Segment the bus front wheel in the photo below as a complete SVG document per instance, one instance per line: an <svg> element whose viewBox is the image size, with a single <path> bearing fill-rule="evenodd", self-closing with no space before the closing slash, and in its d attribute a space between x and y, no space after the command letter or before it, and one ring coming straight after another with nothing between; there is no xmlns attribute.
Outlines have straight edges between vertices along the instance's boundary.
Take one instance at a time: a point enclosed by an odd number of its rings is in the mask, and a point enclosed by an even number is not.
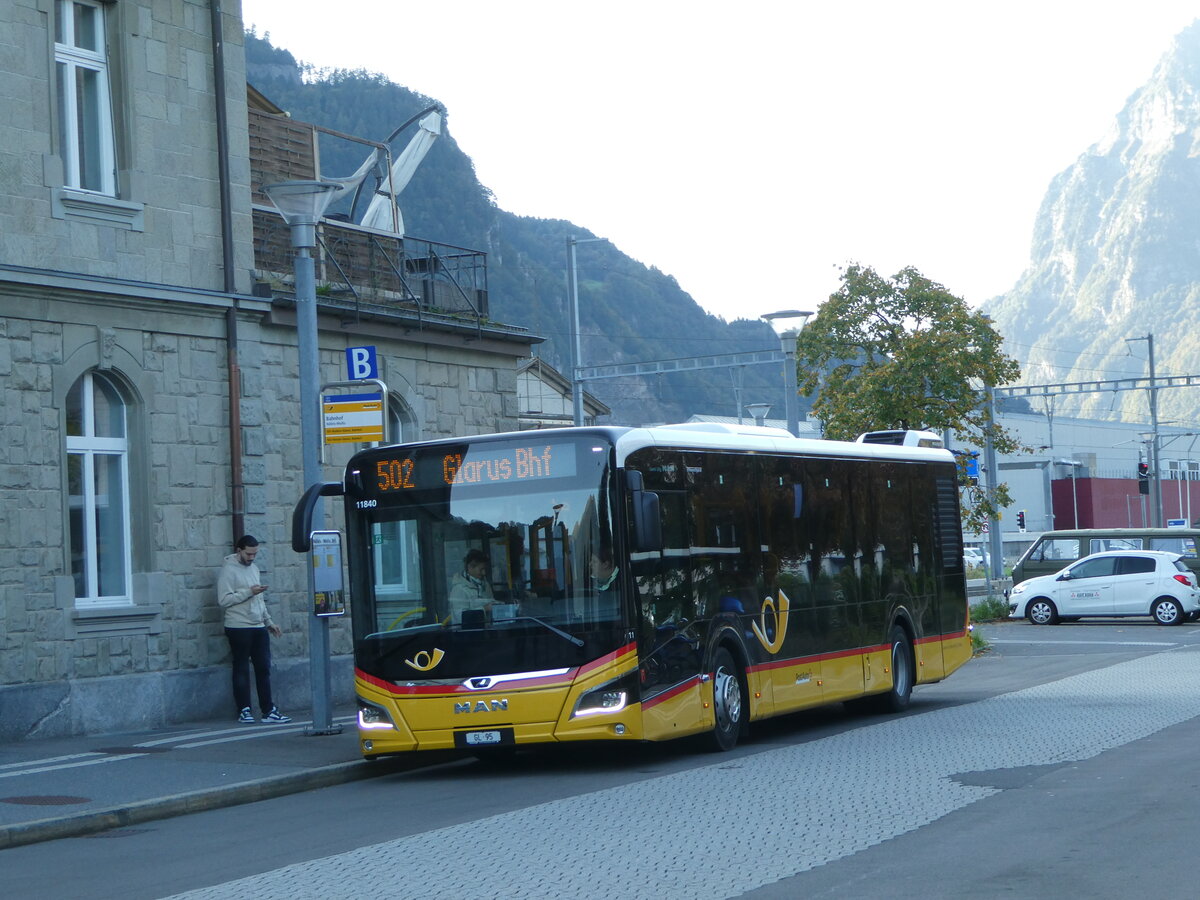
<svg viewBox="0 0 1200 900"><path fill-rule="evenodd" d="M740 673L729 650L722 646L715 654L713 668L713 695L714 725L710 734L712 749L718 751L728 751L735 747L741 732L746 711L745 700Z"/></svg>

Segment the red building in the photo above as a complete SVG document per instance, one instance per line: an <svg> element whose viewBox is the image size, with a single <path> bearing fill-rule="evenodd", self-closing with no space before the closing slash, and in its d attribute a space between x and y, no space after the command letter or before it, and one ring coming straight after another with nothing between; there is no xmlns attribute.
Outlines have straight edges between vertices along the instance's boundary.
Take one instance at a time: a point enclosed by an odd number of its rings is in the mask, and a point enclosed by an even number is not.
<svg viewBox="0 0 1200 900"><path fill-rule="evenodd" d="M1153 520L1149 496L1139 493L1137 479L1101 478L1064 478L1052 480L1051 489L1055 528L1060 530L1075 528L1149 527ZM1164 525L1170 519L1183 519L1194 525L1200 518L1200 481L1173 479L1162 481L1163 515Z"/></svg>

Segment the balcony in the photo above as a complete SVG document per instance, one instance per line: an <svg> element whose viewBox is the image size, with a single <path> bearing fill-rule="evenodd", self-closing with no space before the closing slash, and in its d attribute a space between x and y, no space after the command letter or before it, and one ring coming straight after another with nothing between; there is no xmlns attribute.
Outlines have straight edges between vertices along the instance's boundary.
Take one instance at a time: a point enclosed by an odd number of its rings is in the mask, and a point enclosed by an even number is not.
<svg viewBox="0 0 1200 900"><path fill-rule="evenodd" d="M314 266L319 307L336 309L351 317L384 316L416 319L419 323L469 322L480 328L488 316L486 253L381 231L327 218L318 224ZM253 210L255 271L258 281L269 285L273 296L293 294L293 252L289 228L275 210L257 205Z"/></svg>
<svg viewBox="0 0 1200 900"><path fill-rule="evenodd" d="M381 318L407 320L419 327L468 328L481 332L488 318L486 253L363 226L331 215L318 223L314 264L318 306L324 312L339 312L344 319ZM364 146L364 156L376 147L391 168L391 152L387 146L290 119L271 108L254 108L249 108L254 267L261 292L285 303L294 297L293 253L289 228L263 195L261 185L282 181L320 179L318 140L348 141ZM489 323L489 330L525 331Z"/></svg>

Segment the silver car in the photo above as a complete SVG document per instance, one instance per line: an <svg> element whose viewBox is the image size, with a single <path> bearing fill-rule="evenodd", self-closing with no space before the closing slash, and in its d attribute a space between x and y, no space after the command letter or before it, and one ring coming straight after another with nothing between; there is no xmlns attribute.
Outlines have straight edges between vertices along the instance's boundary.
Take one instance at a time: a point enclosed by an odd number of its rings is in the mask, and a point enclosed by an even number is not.
<svg viewBox="0 0 1200 900"><path fill-rule="evenodd" d="M1196 574L1183 563L1180 554L1157 551L1131 551L1101 552L1084 557L1054 574L1031 578L1015 586L1010 593L1010 618L1028 618L1033 624L1051 624L1080 617L1151 616L1161 625L1177 624L1195 616L1200 609L1200 595Z"/></svg>

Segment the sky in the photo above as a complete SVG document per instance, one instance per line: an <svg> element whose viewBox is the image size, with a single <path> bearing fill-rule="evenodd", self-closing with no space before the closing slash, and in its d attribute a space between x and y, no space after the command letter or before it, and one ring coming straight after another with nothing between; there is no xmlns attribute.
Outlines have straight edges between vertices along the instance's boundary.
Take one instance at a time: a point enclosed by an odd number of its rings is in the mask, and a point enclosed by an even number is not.
<svg viewBox="0 0 1200 900"><path fill-rule="evenodd" d="M338 0L242 0L244 24L317 69L367 69L446 105L448 129L502 209L521 215L568 220L675 278L705 310L730 320L782 309L814 309L837 288L840 268L855 261L890 276L909 264L974 305L1009 290L1026 267L1035 216L1051 179L1103 138L1128 98L1147 81L1175 35L1200 15L1200 0L1011 0L1003 4L922 0L771 0L616 0L587 4L565 0ZM577 247L579 271L585 272L588 247ZM380 122L378 140L400 123Z"/></svg>

